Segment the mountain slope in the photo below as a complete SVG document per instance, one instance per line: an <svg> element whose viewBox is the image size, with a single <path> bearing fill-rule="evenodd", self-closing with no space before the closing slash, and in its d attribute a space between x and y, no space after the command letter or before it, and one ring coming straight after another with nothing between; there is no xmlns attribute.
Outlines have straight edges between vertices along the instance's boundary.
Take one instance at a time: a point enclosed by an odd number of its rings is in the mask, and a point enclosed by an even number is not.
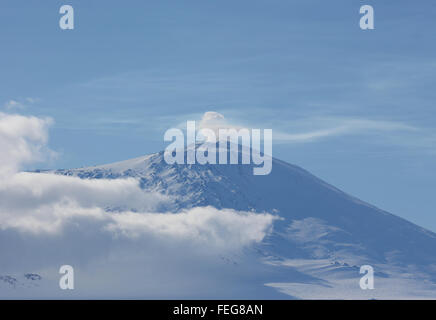
<svg viewBox="0 0 436 320"><path fill-rule="evenodd" d="M176 198L175 207L176 211L199 206L212 206L218 208L230 208L238 210L274 213L281 217L274 225L274 231L256 250L267 264L289 268L293 268L319 279L349 278L356 282L359 277L359 266L365 264L376 266L376 276L386 279L406 273L413 280L433 282L436 278L436 234L348 195L298 167L277 159L273 159L272 173L265 176L255 176L252 171L253 165L176 165L169 165L164 161L163 152L107 165L84 168L54 171L57 174L75 176L92 179L112 179L128 177L137 178L144 189L170 195ZM289 287L276 285L280 290L289 294Z"/></svg>
<svg viewBox="0 0 436 320"><path fill-rule="evenodd" d="M340 242L353 243L357 250L369 249L364 253L377 260L399 262L414 261L418 264L435 263L436 234L426 230L396 216L354 198L326 183L301 168L273 158L273 169L270 175L256 176L252 174L252 165L186 165L167 165L163 158L163 152L112 164L86 168L66 170L56 170L57 174L71 175L83 178L113 178L132 177L139 179L144 189L171 195L177 197L177 210L200 206L213 206L217 208L230 208L238 210L247 210L275 212L285 219L276 226L279 233L291 230L295 240L306 241L303 233L310 233L312 240L321 240L325 242L333 242L337 249L341 247Z"/></svg>

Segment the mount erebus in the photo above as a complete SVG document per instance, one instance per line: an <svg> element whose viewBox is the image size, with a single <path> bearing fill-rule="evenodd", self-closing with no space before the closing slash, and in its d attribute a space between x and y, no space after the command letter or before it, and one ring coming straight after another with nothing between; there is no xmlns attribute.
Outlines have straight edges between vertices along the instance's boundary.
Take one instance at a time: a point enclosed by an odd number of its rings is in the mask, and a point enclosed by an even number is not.
<svg viewBox="0 0 436 320"><path fill-rule="evenodd" d="M118 267L125 273L136 273L136 279L141 278L143 285L130 292L128 297L185 298L340 298L368 299L373 298L436 298L436 234L348 195L300 168L274 158L270 175L253 175L252 165L188 165L168 164L163 160L165 155L161 152L121 162L93 167L52 171L43 173L77 177L84 179L108 179L113 180L131 178L138 180L142 190L163 195L171 199L170 203L159 209L163 212L183 213L189 210L229 210L258 214L269 213L275 217L272 228L261 241L245 247L241 251L208 256L205 265L201 257L191 258L194 249L180 246L178 252L191 251L184 261L183 254L178 259L188 271L175 270L170 267L172 259L168 259L167 270L159 275L160 283L153 283L153 263L146 263L144 269ZM362 290L358 283L362 276L359 272L361 265L371 265L375 271L375 290ZM93 295L105 297L121 295L123 291L110 292L111 281L99 282L95 280L95 287L107 283L108 289ZM149 259L166 260L165 255L173 255L165 249ZM92 246L93 237L89 237L82 242L84 260L87 246ZM88 280L98 276L84 267L83 274L89 271ZM107 212L116 212L119 208L107 206ZM8 238L3 231L2 238ZM93 294L82 293L85 297ZM126 209L134 212L134 207ZM38 272L32 269L27 272Z"/></svg>

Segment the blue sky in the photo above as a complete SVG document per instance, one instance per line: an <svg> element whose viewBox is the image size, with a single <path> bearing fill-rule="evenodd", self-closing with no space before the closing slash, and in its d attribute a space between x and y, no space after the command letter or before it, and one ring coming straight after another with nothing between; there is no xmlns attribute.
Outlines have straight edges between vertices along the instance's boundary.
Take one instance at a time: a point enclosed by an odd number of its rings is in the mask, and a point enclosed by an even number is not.
<svg viewBox="0 0 436 320"><path fill-rule="evenodd" d="M158 151L164 148L163 135L165 130L185 120L197 120L206 111L219 111L229 120L252 127L271 128L283 138L274 142L273 155L303 167L326 181L359 198L435 231L436 227L436 89L436 2L422 1L418 5L412 1L379 2L371 1L252 0L166 1L8 1L0 2L0 36L2 43L0 54L0 111L52 117L55 122L50 132L50 147L59 152L58 160L39 166L62 168L108 163ZM363 31L359 28L359 7L364 4L373 5L375 10L375 30ZM59 28L59 7L68 3L75 8L75 29L67 31Z"/></svg>

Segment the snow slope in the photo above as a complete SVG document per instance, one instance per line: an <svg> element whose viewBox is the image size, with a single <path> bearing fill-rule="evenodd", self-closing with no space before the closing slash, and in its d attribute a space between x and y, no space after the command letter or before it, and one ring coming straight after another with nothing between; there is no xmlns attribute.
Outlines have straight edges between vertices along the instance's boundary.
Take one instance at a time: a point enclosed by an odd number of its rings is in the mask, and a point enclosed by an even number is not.
<svg viewBox="0 0 436 320"><path fill-rule="evenodd" d="M83 178L110 178L133 177L140 180L142 188L176 197L176 210L202 206L213 206L217 208L230 208L238 210L275 213L285 219L276 224L276 236L285 242L289 241L307 249L313 255L320 258L340 256L342 252L351 252L379 262L388 262L403 265L415 264L421 266L436 263L436 234L348 195L298 167L277 159L273 159L273 169L270 175L256 176L252 174L252 165L199 165L167 165L163 158L163 152L117 163L93 167L67 170L56 170L57 174L71 175ZM286 253L288 246L282 247L274 242L279 252Z"/></svg>
<svg viewBox="0 0 436 320"><path fill-rule="evenodd" d="M283 218L275 223L274 230L263 243L255 248L256 253L264 264L280 270L280 281L265 280L265 284L293 297L310 298L402 298L407 297L436 298L434 282L436 278L436 234L351 196L324 182L303 169L274 158L272 173L265 176L253 176L252 165L199 165L167 165L161 152L130 160L94 167L55 171L55 173L89 179L110 179L133 177L139 180L142 188L172 196L176 199L173 210L177 211L198 206L212 206L218 208L230 208L238 210L273 213ZM375 267L379 290L361 290L358 284L360 279L359 266L369 264ZM310 281L302 277L287 276L292 269L310 277ZM407 289L400 290L395 286Z"/></svg>

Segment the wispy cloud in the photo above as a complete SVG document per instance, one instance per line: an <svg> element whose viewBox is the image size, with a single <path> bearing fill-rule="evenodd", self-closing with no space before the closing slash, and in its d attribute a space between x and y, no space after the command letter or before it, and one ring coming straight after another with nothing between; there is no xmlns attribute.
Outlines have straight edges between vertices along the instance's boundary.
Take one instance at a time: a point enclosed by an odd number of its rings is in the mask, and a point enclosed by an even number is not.
<svg viewBox="0 0 436 320"><path fill-rule="evenodd" d="M15 100L12 99L8 101L4 104L4 106L7 110L8 109L20 108L23 107L23 104Z"/></svg>
<svg viewBox="0 0 436 320"><path fill-rule="evenodd" d="M36 98L26 97L28 98L20 99L11 99L5 102L3 106L8 110L16 109L20 109L24 108L28 105L36 103L39 100Z"/></svg>
<svg viewBox="0 0 436 320"><path fill-rule="evenodd" d="M367 141L379 144L401 146L409 148L416 148L425 149L431 152L436 152L436 133L430 128L422 128L401 121L383 120L379 120L367 118L351 117L322 117L316 116L296 119L292 121L277 121L269 122L266 117L262 125L254 122L250 124L245 121L241 121L239 116L228 118L222 114L215 111L208 111L202 115L196 114L185 116L185 120L180 122L181 117L177 117L172 120L178 122L177 127L183 130L186 126L186 120L197 120L197 129L208 128L216 132L221 128L233 128L238 130L242 128L250 129L254 128L263 129L273 129L273 140L275 144L303 144L316 143L341 137L346 138L350 141L364 136L377 138L372 140L365 140Z"/></svg>
<svg viewBox="0 0 436 320"><path fill-rule="evenodd" d="M303 128L298 132L286 132L278 130L274 132L274 138L276 142L293 143L304 143L315 142L319 140L334 137L352 135L371 135L384 133L405 132L417 132L419 129L404 123L391 121L385 121L357 118L315 118L311 119L306 119L294 124L296 128Z"/></svg>

